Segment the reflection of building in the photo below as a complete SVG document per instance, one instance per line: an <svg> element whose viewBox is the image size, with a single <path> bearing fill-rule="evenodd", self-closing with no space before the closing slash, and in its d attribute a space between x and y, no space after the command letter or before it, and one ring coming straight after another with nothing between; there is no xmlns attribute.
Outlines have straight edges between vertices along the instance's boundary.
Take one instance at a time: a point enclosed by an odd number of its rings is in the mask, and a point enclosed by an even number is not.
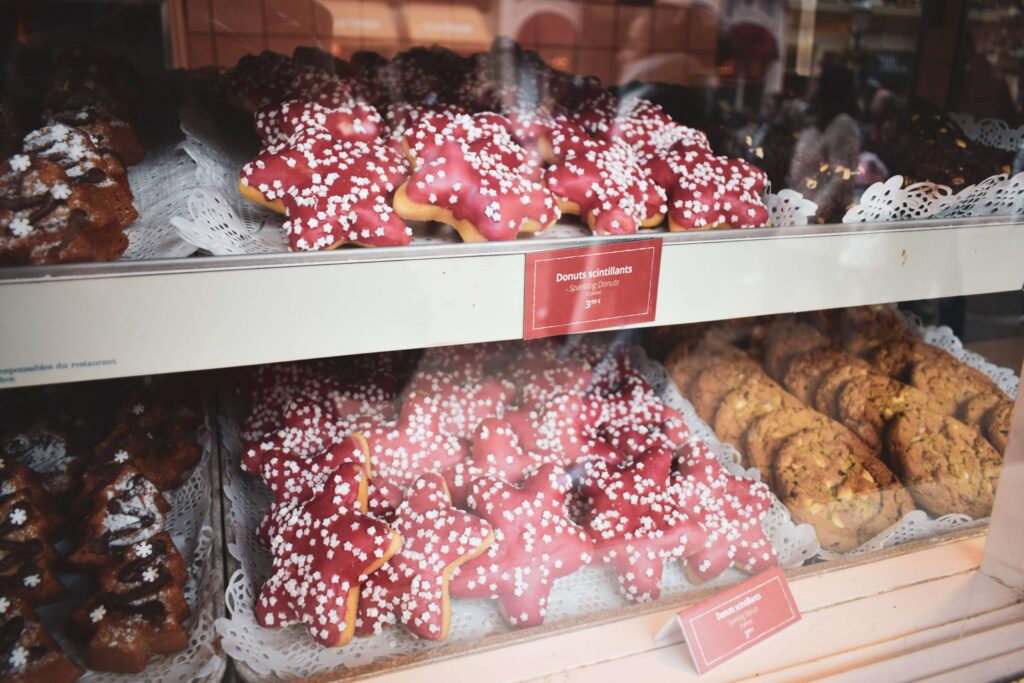
<svg viewBox="0 0 1024 683"><path fill-rule="evenodd" d="M392 2L388 0L266 0L259 4L247 0L171 0L171 18L175 63L182 66L231 65L242 55L268 49L289 55L296 46L316 46L343 57L359 50L373 50L389 55L416 45L442 44L460 52L469 53L487 48L495 36L486 3L416 2Z"/></svg>

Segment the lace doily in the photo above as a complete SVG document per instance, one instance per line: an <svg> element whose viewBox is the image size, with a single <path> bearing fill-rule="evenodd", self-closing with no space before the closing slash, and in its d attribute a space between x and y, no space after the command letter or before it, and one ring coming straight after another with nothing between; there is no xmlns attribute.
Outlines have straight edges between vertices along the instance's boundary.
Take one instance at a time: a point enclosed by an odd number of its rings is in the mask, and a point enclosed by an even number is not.
<svg viewBox="0 0 1024 683"><path fill-rule="evenodd" d="M978 142L990 147L1016 152L1024 148L1024 126L1012 129L1005 121L991 118L975 120L972 114L964 113L953 113L949 115L970 140Z"/></svg>
<svg viewBox="0 0 1024 683"><path fill-rule="evenodd" d="M208 425L204 425L200 434L203 453L199 463L182 486L164 494L172 508L166 519L166 526L183 558L188 562L189 575L184 591L191 613L188 623L189 646L175 655L151 658L143 675L89 671L79 681L90 683L125 683L142 679L150 683L169 683L173 681L220 681L226 666L226 659L217 644L214 622L223 580L222 556L217 534L213 527L213 473L216 462L213 455L215 444ZM92 582L82 574L60 574L72 597L56 604L40 608L38 613L54 638L69 656L76 657L81 650L81 644L65 632L71 611L88 597Z"/></svg>
<svg viewBox="0 0 1024 683"><path fill-rule="evenodd" d="M238 131L238 127L218 120L218 114L207 109L193 106L182 110L181 126L185 136L184 149L196 165L195 175L199 191L190 192L187 204L173 219L173 225L184 240L215 255L249 254L289 251L287 241L282 229L284 216L263 208L242 197L237 189L238 172L256 153L252 140ZM773 226L806 225L817 207L793 190L784 190L777 195L768 193L765 198ZM457 244L461 242L456 233L449 229L429 230L423 225L413 224L412 245L436 243ZM533 240L555 240L588 236L590 231L583 224L567 222L557 224L543 234L522 237ZM643 229L640 234L660 234L665 230Z"/></svg>
<svg viewBox="0 0 1024 683"><path fill-rule="evenodd" d="M239 432L240 418L229 409L221 415L224 492L227 501L225 522L230 531L229 554L241 564L229 580L224 596L229 616L216 621L224 650L259 680L270 680L276 677L305 677L335 670L365 666L402 655L409 655L453 644L475 642L510 630L499 610L497 601L453 601L451 631L447 642L438 643L416 639L401 628L388 628L379 636L355 639L344 647L333 649L318 647L301 626L282 629L262 629L254 618L254 603L259 588L270 573L270 553L256 541L256 528L271 503L267 489L257 478L244 475L237 466L241 447ZM620 609L629 604L620 594L614 572L603 565L591 565L557 581L549 599L546 623L556 624L602 611ZM763 524L785 566L797 566L814 555L818 547L810 526L794 526L785 508L776 501ZM667 563L662 582L663 599L679 595L698 587L688 581L681 562ZM662 367L648 361L642 351L633 350L634 364L662 394L671 383ZM744 474L736 461L705 427L696 433L704 437L725 467L734 474ZM746 575L733 568L702 587L732 583ZM692 410L684 415L692 427L697 427ZM677 399L672 407L685 408Z"/></svg>
<svg viewBox="0 0 1024 683"><path fill-rule="evenodd" d="M147 150L145 158L138 164L128 168L128 179L138 217L125 231L129 239L129 246L121 258L130 260L187 257L196 251L196 247L183 240L172 224L172 218L182 213L185 209L190 190L196 186L194 163L177 144L167 144L160 148Z"/></svg>
<svg viewBox="0 0 1024 683"><path fill-rule="evenodd" d="M873 184L866 190L859 203L850 208L843 218L843 223L870 222L886 222L933 218L958 218L1001 215L1024 215L1024 172L1011 177L1006 174L994 175L975 185L970 185L954 195L949 187L929 182L915 183L903 188L903 176L894 176L885 181Z"/></svg>
<svg viewBox="0 0 1024 683"><path fill-rule="evenodd" d="M786 227L791 226L803 226L808 224L810 218L815 216L818 208L816 203L805 198L798 192L790 189L783 189L777 194L768 193L765 197L765 203L769 213L770 225Z"/></svg>

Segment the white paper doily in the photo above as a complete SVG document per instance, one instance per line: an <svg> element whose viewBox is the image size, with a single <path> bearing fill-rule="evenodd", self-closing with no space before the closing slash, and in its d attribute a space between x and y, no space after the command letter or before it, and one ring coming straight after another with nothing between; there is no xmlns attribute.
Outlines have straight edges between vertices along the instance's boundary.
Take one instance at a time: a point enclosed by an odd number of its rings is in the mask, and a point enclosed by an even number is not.
<svg viewBox="0 0 1024 683"><path fill-rule="evenodd" d="M183 240L171 223L172 218L184 210L190 190L196 187L195 164L176 144L168 144L160 148L147 150L145 158L139 163L128 168L128 179L138 217L125 231L129 239L129 246L121 258L135 260L142 259L187 257L196 251L196 247Z"/></svg>
<svg viewBox="0 0 1024 683"><path fill-rule="evenodd" d="M918 182L903 188L903 176L894 176L883 182L873 184L866 190L859 203L851 207L844 216L843 223L872 222L887 222L934 218L957 218L1002 215L1024 215L1024 172L1011 177L1005 174L994 175L975 185L970 185L954 195L950 187L930 182Z"/></svg>
<svg viewBox="0 0 1024 683"><path fill-rule="evenodd" d="M1012 128L1003 120L988 118L977 120L969 113L953 113L949 115L970 140L980 142L986 146L1015 152L1024 149L1024 126Z"/></svg>
<svg viewBox="0 0 1024 683"><path fill-rule="evenodd" d="M241 445L239 430L240 419L229 410L221 415L221 436L224 459L224 492L227 500L226 521L233 538L227 549L241 566L229 580L225 596L229 616L216 622L225 652L257 673L261 680L309 676L334 670L370 665L392 657L417 653L451 644L479 641L489 635L510 631L495 601L453 600L451 632L447 642L437 643L415 639L402 628L388 628L379 636L355 639L343 648L329 649L315 645L302 626L263 630L254 619L254 597L270 571L270 553L256 542L256 528L269 507L270 495L258 478L242 474L237 464ZM629 604L619 591L614 572L603 565L591 565L557 581L549 599L546 623L557 623L606 610L620 609ZM785 508L779 503L771 508L764 525L785 566L796 566L815 554L817 546L810 526L794 526ZM699 587L688 581L680 562L667 563L662 582L662 598L676 596ZM709 430L696 431L708 444L731 473L744 474L733 457L729 455ZM667 375L645 360L645 356L634 351L635 364L659 390L666 386ZM714 580L698 586L702 587L733 583L747 575L732 568ZM683 416L696 428L692 414Z"/></svg>
<svg viewBox="0 0 1024 683"><path fill-rule="evenodd" d="M778 194L768 193L765 197L765 203L769 213L769 219L770 225L778 227L801 226L807 225L810 218L815 216L818 208L816 203L803 197L800 193L790 189L783 189Z"/></svg>
<svg viewBox="0 0 1024 683"><path fill-rule="evenodd" d="M188 579L184 588L191 614L188 621L189 645L185 650L170 656L156 657L150 660L143 674L123 674L89 671L79 680L88 683L125 683L143 680L149 683L168 683L179 681L220 681L226 666L226 659L217 644L214 624L223 568L212 520L214 494L211 475L216 464L213 454L214 440L207 423L200 429L201 460L180 488L164 493L172 508L166 518L166 527L179 551L188 564ZM91 582L81 574L62 574L71 595L70 599L38 609L40 616L64 651L74 657L82 647L62 630L71 611L89 595Z"/></svg>

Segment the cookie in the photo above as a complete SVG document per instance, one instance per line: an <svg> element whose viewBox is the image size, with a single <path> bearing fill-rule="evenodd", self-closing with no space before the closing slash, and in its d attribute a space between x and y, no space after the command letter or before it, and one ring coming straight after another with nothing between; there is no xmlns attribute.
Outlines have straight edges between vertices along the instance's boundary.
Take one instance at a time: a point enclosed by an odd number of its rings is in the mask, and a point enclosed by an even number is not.
<svg viewBox="0 0 1024 683"><path fill-rule="evenodd" d="M831 348L818 348L793 357L787 367L782 380L783 386L806 406L813 407L815 403L815 394L823 379L828 373L842 365L867 366L864 361L842 350Z"/></svg>
<svg viewBox="0 0 1024 683"><path fill-rule="evenodd" d="M781 381L784 377L790 361L796 356L813 350L826 348L831 345L829 339L815 328L808 324L793 318L781 318L768 326L765 340L764 367L771 378Z"/></svg>
<svg viewBox="0 0 1024 683"><path fill-rule="evenodd" d="M956 417L966 424L982 430L983 420L989 411L1006 401L1006 397L1000 392L992 392L977 395L966 401L957 412Z"/></svg>
<svg viewBox="0 0 1024 683"><path fill-rule="evenodd" d="M880 453L885 425L894 417L906 410L915 408L939 412L941 407L928 394L892 379L874 375L853 378L842 386L836 401L837 419L876 452Z"/></svg>
<svg viewBox="0 0 1024 683"><path fill-rule="evenodd" d="M1003 401L987 413L983 421L983 432L987 439L1000 454L1005 453L1008 441L1014 404L1008 401Z"/></svg>
<svg viewBox="0 0 1024 683"><path fill-rule="evenodd" d="M858 457L848 443L834 431L808 429L789 437L780 448L774 463L775 490L795 521L812 525L823 548L836 552L844 552L854 549L897 522L913 507L905 491L880 461L871 457Z"/></svg>
<svg viewBox="0 0 1024 683"><path fill-rule="evenodd" d="M758 366L744 351L733 345L708 339L683 342L674 348L666 360L665 366L682 394L689 396L691 385L698 374L720 360L727 360L745 364L752 369Z"/></svg>
<svg viewBox="0 0 1024 683"><path fill-rule="evenodd" d="M908 332L898 312L886 306L866 306L840 311L835 319L835 330L845 350L855 356L865 357L875 349L883 345L903 340L916 341L915 337Z"/></svg>
<svg viewBox="0 0 1024 683"><path fill-rule="evenodd" d="M722 400L725 396L751 378L759 378L768 379L761 368L747 357L746 359L723 359L713 363L706 369L700 372L692 383L686 395L692 402L697 413L704 421L711 424Z"/></svg>
<svg viewBox="0 0 1024 683"><path fill-rule="evenodd" d="M990 515L1001 467L1001 457L995 448L976 430L948 416L922 410L909 410L896 417L891 423L885 438L894 469L919 505L935 516L958 513L980 518Z"/></svg>
<svg viewBox="0 0 1024 683"><path fill-rule="evenodd" d="M753 377L725 396L715 414L713 428L721 441L732 444L739 450L745 445L745 437L747 430L755 419L783 407L796 409L801 407L800 402L772 380L764 377Z"/></svg>
<svg viewBox="0 0 1024 683"><path fill-rule="evenodd" d="M849 363L838 366L823 377L816 390L813 404L815 409L833 418L838 420L838 410L837 401L839 393L844 385L850 380L859 377L863 377L873 374L872 370L866 365L857 363Z"/></svg>
<svg viewBox="0 0 1024 683"><path fill-rule="evenodd" d="M959 407L975 396L985 393L1000 392L998 385L983 373L976 369L952 359L927 360L916 363L910 370L909 379L911 384L932 396L942 407L942 412L947 415L953 415Z"/></svg>
<svg viewBox="0 0 1024 683"><path fill-rule="evenodd" d="M756 419L747 431L744 454L746 467L756 467L762 472L762 480L771 483L772 464L778 449L787 438L806 429L837 432L850 446L856 454L870 455L873 453L854 434L838 423L819 412L806 408L780 408Z"/></svg>
<svg viewBox="0 0 1024 683"><path fill-rule="evenodd" d="M907 339L884 344L874 349L868 355L868 359L872 366L881 373L901 381L907 381L911 367L917 363L926 360L953 359L948 353L936 347L919 340L911 339Z"/></svg>

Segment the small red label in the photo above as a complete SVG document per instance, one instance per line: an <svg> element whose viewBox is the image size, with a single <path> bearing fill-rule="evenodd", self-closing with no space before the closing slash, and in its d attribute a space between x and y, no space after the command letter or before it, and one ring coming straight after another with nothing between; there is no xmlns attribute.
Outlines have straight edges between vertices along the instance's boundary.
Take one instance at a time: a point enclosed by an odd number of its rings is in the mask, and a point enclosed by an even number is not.
<svg viewBox="0 0 1024 683"><path fill-rule="evenodd" d="M662 244L660 238L614 244L527 254L526 261L524 316L524 338L529 339L648 322L655 319Z"/></svg>
<svg viewBox="0 0 1024 683"><path fill-rule="evenodd" d="M698 672L705 672L800 619L800 615L781 569L776 568L764 572L708 600L680 612L676 616L684 635Z"/></svg>

